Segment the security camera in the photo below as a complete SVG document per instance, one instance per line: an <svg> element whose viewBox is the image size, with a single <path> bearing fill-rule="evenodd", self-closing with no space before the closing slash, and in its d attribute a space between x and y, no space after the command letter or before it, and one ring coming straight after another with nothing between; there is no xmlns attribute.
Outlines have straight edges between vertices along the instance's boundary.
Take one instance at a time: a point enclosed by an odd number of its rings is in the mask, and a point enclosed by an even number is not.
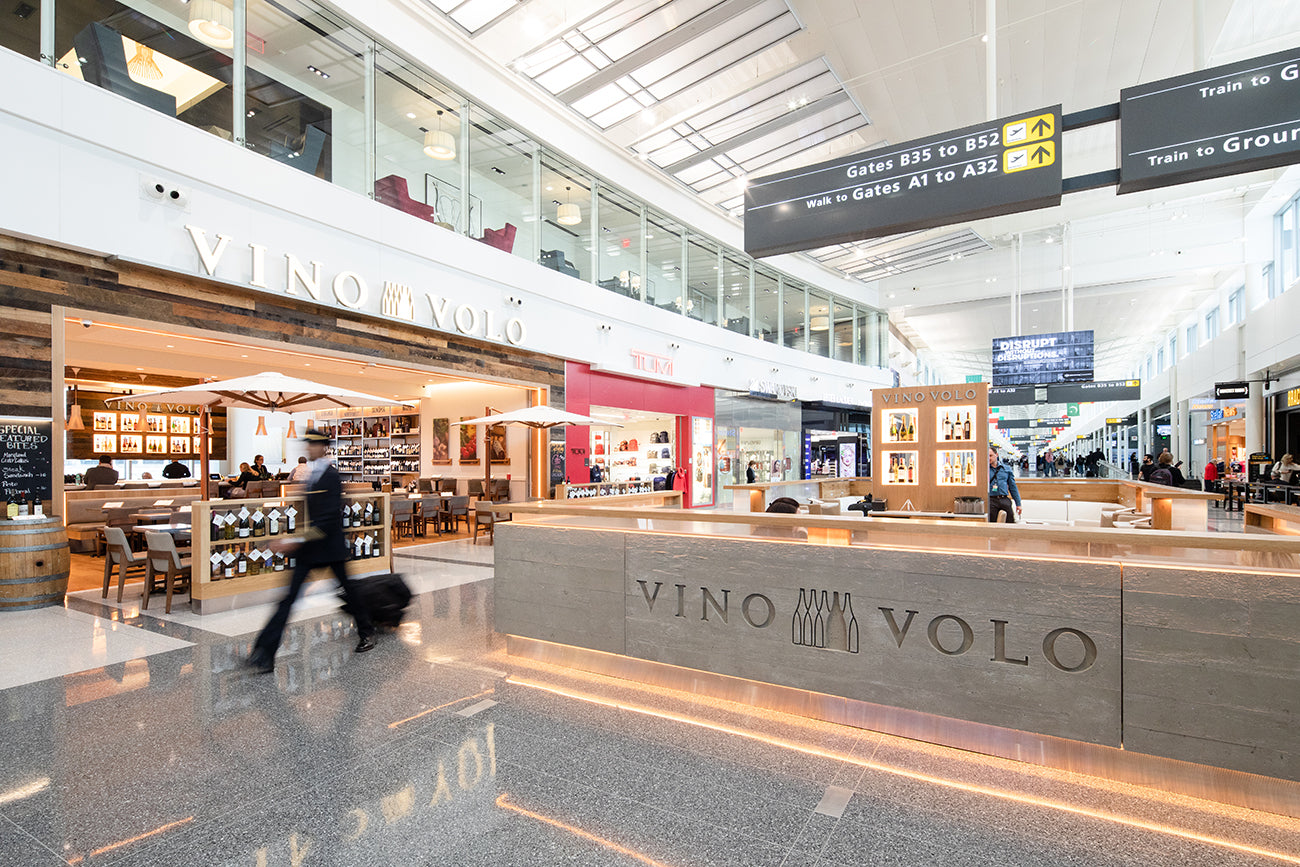
<svg viewBox="0 0 1300 867"><path fill-rule="evenodd" d="M93 325L93 321L88 319L80 319L81 325L85 328L89 328Z"/></svg>

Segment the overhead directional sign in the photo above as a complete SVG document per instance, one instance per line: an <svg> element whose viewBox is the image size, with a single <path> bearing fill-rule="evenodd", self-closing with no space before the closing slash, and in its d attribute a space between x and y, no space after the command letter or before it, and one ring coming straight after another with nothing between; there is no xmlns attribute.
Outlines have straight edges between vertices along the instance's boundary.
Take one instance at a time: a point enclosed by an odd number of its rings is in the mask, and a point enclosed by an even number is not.
<svg viewBox="0 0 1300 867"><path fill-rule="evenodd" d="M991 406L1009 406L1032 405L1036 403L1036 389L1032 386L1021 386L1017 387L990 387L989 392L989 401Z"/></svg>
<svg viewBox="0 0 1300 867"><path fill-rule="evenodd" d="M1216 400L1249 398L1250 394L1250 384L1246 381L1236 381L1234 382L1216 382L1214 388L1214 396Z"/></svg>
<svg viewBox="0 0 1300 867"><path fill-rule="evenodd" d="M1045 419L998 419L997 425L1000 429L1031 428L1065 428L1071 420L1067 417Z"/></svg>
<svg viewBox="0 0 1300 867"><path fill-rule="evenodd" d="M1127 193L1300 162L1300 48L1124 89L1120 101L1120 193Z"/></svg>
<svg viewBox="0 0 1300 867"><path fill-rule="evenodd" d="M1047 387L1048 403L1097 402L1119 400L1138 400L1141 396L1141 380L1116 380L1053 384Z"/></svg>
<svg viewBox="0 0 1300 867"><path fill-rule="evenodd" d="M745 250L753 256L768 256L1056 205L1061 201L1061 107L1056 105L749 181L745 193Z"/></svg>

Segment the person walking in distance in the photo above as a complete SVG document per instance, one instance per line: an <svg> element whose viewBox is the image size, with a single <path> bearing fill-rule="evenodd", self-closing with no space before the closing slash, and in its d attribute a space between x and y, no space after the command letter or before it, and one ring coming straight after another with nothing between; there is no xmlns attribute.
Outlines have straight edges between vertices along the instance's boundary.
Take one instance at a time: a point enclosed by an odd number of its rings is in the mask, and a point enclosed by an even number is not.
<svg viewBox="0 0 1300 867"><path fill-rule="evenodd" d="M254 649L246 661L248 666L262 673L273 671L274 658L291 610L310 572L317 568L330 568L343 591L347 605L355 620L359 641L355 649L358 654L374 649L373 628L361 594L347 577L346 568L348 557L347 542L341 527L342 491L340 475L326 454L330 436L311 428L304 436L310 463L310 474L306 483L306 511L310 526L304 538L277 540L270 545L277 553L296 552L296 562L288 589L271 618L254 643Z"/></svg>
<svg viewBox="0 0 1300 867"><path fill-rule="evenodd" d="M998 523L999 513L1006 512L1006 523L1015 523L1021 510L1021 500L1015 480L1010 469L998 460L998 451L991 447L988 454L989 466L989 503L988 522Z"/></svg>

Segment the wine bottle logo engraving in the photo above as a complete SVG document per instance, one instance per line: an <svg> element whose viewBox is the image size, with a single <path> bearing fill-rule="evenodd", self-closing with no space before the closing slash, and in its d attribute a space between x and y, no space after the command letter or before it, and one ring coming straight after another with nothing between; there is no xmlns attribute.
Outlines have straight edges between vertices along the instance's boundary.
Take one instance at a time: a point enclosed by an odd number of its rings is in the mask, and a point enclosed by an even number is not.
<svg viewBox="0 0 1300 867"><path fill-rule="evenodd" d="M412 289L408 286L387 281L384 289L381 308L383 315L410 320L414 320L414 306Z"/></svg>
<svg viewBox="0 0 1300 867"><path fill-rule="evenodd" d="M801 588L791 622L792 644L851 653L859 653L859 627L853 610L850 593L831 592L823 590Z"/></svg>

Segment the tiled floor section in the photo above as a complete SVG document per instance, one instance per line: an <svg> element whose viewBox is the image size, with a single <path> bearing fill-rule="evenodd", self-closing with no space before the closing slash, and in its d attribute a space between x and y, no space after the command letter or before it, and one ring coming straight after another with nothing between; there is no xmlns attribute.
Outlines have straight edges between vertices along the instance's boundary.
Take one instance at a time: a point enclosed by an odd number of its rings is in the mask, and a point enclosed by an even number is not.
<svg viewBox="0 0 1300 867"><path fill-rule="evenodd" d="M455 580L444 568L470 569L482 580L431 589L416 598L408 622L367 655L354 655L350 623L333 610L315 612L290 626L273 676L253 676L238 665L252 636L229 636L192 623L78 599L77 605L135 633L175 640L176 649L0 690L0 865L114 864L129 867L372 865L587 865L643 867L854 865L1216 865L1300 864L1300 822L1120 785L556 668L507 657L493 627L490 570L447 561L480 561L484 553L439 548L415 552L398 567L422 586ZM0 677L41 664L43 643L34 639L0 656Z"/></svg>

